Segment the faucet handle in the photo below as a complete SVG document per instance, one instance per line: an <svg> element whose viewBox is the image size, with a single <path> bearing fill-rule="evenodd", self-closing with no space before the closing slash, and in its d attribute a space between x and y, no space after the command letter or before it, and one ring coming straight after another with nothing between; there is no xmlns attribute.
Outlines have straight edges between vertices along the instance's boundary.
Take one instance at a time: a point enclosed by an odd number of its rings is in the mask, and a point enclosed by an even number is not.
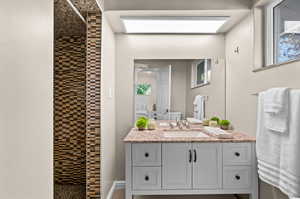
<svg viewBox="0 0 300 199"><path fill-rule="evenodd" d="M171 122L169 122L169 125L172 130L174 128L174 124Z"/></svg>

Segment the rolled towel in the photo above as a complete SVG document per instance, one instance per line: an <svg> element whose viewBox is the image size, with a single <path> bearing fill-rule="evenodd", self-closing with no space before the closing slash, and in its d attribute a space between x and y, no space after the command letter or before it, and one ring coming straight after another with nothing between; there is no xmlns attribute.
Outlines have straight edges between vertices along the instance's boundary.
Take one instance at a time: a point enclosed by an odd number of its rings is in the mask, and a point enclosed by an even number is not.
<svg viewBox="0 0 300 199"><path fill-rule="evenodd" d="M289 89L287 88L273 88L263 92L264 98L264 104L263 102L264 109L265 127L270 130L277 132L283 133L288 132L288 127L289 113L288 115L289 107Z"/></svg>

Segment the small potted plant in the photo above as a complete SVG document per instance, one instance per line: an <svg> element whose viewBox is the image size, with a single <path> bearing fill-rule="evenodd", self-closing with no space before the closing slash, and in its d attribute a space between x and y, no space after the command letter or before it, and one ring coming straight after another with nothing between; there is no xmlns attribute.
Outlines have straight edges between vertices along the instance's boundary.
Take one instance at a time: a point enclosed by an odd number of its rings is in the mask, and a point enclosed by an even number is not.
<svg viewBox="0 0 300 199"><path fill-rule="evenodd" d="M217 117L212 117L209 122L209 126L216 127L220 126L219 125L220 119Z"/></svg>
<svg viewBox="0 0 300 199"><path fill-rule="evenodd" d="M220 123L220 128L224 130L229 130L230 122L229 120L221 120Z"/></svg>
<svg viewBox="0 0 300 199"><path fill-rule="evenodd" d="M219 118L215 116L216 117L212 117L210 120L212 121L216 121L219 125L220 119Z"/></svg>
<svg viewBox="0 0 300 199"><path fill-rule="evenodd" d="M146 129L147 127L148 122L148 118L144 117L140 117L136 122L136 126L140 132L141 131L142 131Z"/></svg>

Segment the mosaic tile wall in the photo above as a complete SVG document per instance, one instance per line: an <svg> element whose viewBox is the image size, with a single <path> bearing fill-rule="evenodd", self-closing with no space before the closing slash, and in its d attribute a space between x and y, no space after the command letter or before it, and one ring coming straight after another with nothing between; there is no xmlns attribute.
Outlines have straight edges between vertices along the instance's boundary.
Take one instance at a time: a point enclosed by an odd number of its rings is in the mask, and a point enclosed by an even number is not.
<svg viewBox="0 0 300 199"><path fill-rule="evenodd" d="M54 79L54 165L54 180L56 184L85 185L86 179L86 113L85 100L86 64L86 39L83 37L73 37L65 36L55 40L55 56Z"/></svg>
<svg viewBox="0 0 300 199"><path fill-rule="evenodd" d="M101 106L100 97L101 61L101 16L100 12L95 12L87 14L87 57L86 80L86 146L86 173L87 181L86 183L87 199L100 199L100 130L101 132L100 123L100 104Z"/></svg>

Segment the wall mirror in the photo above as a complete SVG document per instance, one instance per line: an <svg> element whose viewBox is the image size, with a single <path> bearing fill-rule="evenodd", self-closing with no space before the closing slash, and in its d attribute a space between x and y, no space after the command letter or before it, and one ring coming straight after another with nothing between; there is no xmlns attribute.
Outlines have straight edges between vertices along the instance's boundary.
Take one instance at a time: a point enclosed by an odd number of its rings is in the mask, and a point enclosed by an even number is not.
<svg viewBox="0 0 300 199"><path fill-rule="evenodd" d="M225 117L225 64L217 59L192 59L170 60L134 60L134 116L135 120L142 116L158 120L179 120L189 118L194 118L202 120L214 116ZM196 101L196 96L201 96L200 102Z"/></svg>

